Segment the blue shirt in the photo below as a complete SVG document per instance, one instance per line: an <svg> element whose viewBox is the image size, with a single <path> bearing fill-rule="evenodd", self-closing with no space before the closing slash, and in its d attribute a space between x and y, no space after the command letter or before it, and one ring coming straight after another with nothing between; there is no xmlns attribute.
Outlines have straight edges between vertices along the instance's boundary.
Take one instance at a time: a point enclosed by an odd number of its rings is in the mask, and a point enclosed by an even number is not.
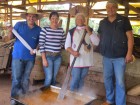
<svg viewBox="0 0 140 105"><path fill-rule="evenodd" d="M25 41L30 45L32 49L36 49L37 46L39 41L39 34L41 30L41 28L39 26L35 25L34 26L32 29L30 29L27 23L27 21L23 21L25 22L20 22L16 23L16 26L15 24L14 28ZM16 38L16 40L14 44L13 53L12 52L13 59L18 59L29 60L33 60L35 59L35 55L31 55L29 50L22 44L20 40Z"/></svg>

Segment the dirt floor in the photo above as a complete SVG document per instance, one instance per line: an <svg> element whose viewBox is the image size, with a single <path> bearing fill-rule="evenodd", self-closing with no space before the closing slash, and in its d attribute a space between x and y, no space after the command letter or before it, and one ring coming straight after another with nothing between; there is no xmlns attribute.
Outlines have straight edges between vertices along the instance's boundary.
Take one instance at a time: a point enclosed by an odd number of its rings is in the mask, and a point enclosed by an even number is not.
<svg viewBox="0 0 140 105"><path fill-rule="evenodd" d="M11 75L9 74L0 74L0 105L10 105L10 98L11 84ZM38 88L43 86L43 81L42 83L38 83L32 86L30 86L30 90L38 89L40 89ZM100 105L101 104L100 100L99 102L95 102L94 105Z"/></svg>
<svg viewBox="0 0 140 105"><path fill-rule="evenodd" d="M11 82L11 78L10 74L0 74L0 105L10 105L10 96Z"/></svg>
<svg viewBox="0 0 140 105"><path fill-rule="evenodd" d="M11 75L9 74L0 74L0 105L10 105L10 98L11 84ZM30 90L38 88L42 86L42 84L37 84L39 85L30 86Z"/></svg>
<svg viewBox="0 0 140 105"><path fill-rule="evenodd" d="M10 97L11 83L11 75L9 74L0 74L0 105L10 105ZM39 82L41 83L38 83L32 86L31 84L30 89L31 90L38 89L43 86L43 82ZM89 105L102 105L100 104L104 101L98 100L93 101L95 102L91 102L93 103ZM126 103L128 104L126 105L136 105L134 104Z"/></svg>

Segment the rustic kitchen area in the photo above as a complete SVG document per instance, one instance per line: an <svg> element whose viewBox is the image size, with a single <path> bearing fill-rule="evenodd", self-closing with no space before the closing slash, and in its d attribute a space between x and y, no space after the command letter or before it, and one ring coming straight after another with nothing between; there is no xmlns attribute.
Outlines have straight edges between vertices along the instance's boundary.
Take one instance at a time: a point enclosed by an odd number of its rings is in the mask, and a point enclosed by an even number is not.
<svg viewBox="0 0 140 105"><path fill-rule="evenodd" d="M86 96L97 98L99 98L98 99L87 105L99 105L103 102L105 94L105 92L103 82L102 68L102 64L101 62L102 58L99 53L95 53L96 60L95 63L96 66L92 67L89 72L86 78L85 82L85 86L83 90L80 92ZM36 92L38 93L36 94L35 92L32 96L32 93L30 93L27 96L24 101L23 100L23 96L21 99L22 102L26 101L29 103L29 98L32 100L31 103L31 105L33 105L32 102L33 102L37 103L38 101L43 103L45 102L41 100L46 100L42 97L46 97L47 92L40 93L41 91L40 89L43 85L43 77L44 77L41 69L39 69L40 67L39 62L37 62L35 63L35 67L33 70L31 74L31 81L30 90L31 92L34 90L40 90ZM11 80L11 71L9 70L5 72L2 72L1 70L0 77L0 105L10 105L10 98ZM126 84L127 92L140 84L140 72L139 68L140 64L140 59L137 58L135 62L130 64L128 64L126 74ZM133 91L132 95L127 95L127 105L140 105L140 97L138 93L140 92L136 91L138 92ZM62 84L66 74L67 67L64 65L62 65L58 74L57 79L58 84L57 85L58 89ZM56 104L48 104L51 105L63 105L58 103ZM39 99L37 95L37 94L41 94L39 97L41 98ZM77 104L80 105L84 105L82 102L81 104ZM40 57L38 57L35 59L40 59ZM71 98L69 103L72 102ZM67 105L66 102L64 105ZM69 104L72 105L76 105L74 104ZM38 72L36 69L38 68ZM38 104L34 104L36 105L40 105ZM45 105L47 104L43 104L41 105ZM53 94L57 95L56 93ZM30 105L30 104L28 104L26 105ZM57 98L56 95L55 97ZM89 100L88 102L90 102ZM37 66L38 64L38 67Z"/></svg>
<svg viewBox="0 0 140 105"><path fill-rule="evenodd" d="M81 100L86 99L85 95L86 96L91 98L92 99L87 99L85 103L91 102L92 103L86 105L100 105L103 101L105 97L105 92L103 82L102 63L102 57L99 53L95 52L94 55L95 59L95 66L90 68L89 72L85 80L85 86L83 90L81 90L80 94L84 95L82 96L76 96ZM12 46L14 42L14 40L11 40L1 43L0 52L0 99L0 105L10 105L10 100L11 80L11 56ZM136 59L134 62L127 65L126 76L126 80L127 98L127 105L140 105L140 88L139 90L140 84L140 66L139 49L138 44L136 44L135 43L136 53L134 53L136 57ZM24 102L29 104L26 105L34 105L33 103L33 102L37 103L35 105L39 105L38 102L38 101L44 103L44 104L41 105L47 105L43 102L46 102L42 100L46 100L44 97L48 98L46 90L45 92L43 92L39 89L44 86L43 85L44 75L42 66L41 57L39 53L38 52L33 70L30 77L30 81L31 85L30 86L30 91L33 93L29 93L27 96L27 99L26 96L24 101L23 98L24 100L23 96L19 101ZM58 88L56 93L56 90L55 93L50 93L49 91L50 96L54 95L55 99L56 100L57 100L57 96L61 87L63 82L66 75L67 67L67 61L68 57L67 53L63 50L63 54L62 52L63 57L63 61L61 67L57 76L57 83L58 81L56 88ZM71 97L69 102L64 103L64 105L66 105L72 102ZM37 94L31 91L38 90L37 93ZM78 105L85 105L82 103L80 101ZM59 105L58 104L53 104L52 105ZM97 99L93 101L96 97ZM69 104L72 105L76 105L74 104ZM29 99L31 100L29 103ZM67 95L70 95L70 91L69 94ZM39 94L39 96L36 95ZM52 104L48 104L49 105L51 105ZM63 104L59 104L60 105L62 105ZM33 95L31 94L34 93Z"/></svg>

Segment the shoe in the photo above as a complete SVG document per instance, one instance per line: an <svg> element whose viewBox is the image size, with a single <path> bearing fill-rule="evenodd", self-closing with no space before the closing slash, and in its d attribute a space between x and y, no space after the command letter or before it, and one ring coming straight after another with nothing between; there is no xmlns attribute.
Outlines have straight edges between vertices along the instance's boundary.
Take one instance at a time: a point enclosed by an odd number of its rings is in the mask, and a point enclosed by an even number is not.
<svg viewBox="0 0 140 105"><path fill-rule="evenodd" d="M15 100L11 99L11 105L16 105L17 104Z"/></svg>
<svg viewBox="0 0 140 105"><path fill-rule="evenodd" d="M105 102L100 105L112 105L110 103L106 102Z"/></svg>

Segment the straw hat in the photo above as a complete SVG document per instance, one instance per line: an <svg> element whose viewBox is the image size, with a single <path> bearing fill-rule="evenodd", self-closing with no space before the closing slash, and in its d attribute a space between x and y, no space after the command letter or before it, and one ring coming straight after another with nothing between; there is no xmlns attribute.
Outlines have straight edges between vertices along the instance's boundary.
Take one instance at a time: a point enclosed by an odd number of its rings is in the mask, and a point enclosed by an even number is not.
<svg viewBox="0 0 140 105"><path fill-rule="evenodd" d="M36 14L37 15L37 19L41 19L42 17L42 15L41 14L37 12L36 8L31 6L32 7L29 7L26 13L22 13L21 16L23 19L26 19L26 14Z"/></svg>

